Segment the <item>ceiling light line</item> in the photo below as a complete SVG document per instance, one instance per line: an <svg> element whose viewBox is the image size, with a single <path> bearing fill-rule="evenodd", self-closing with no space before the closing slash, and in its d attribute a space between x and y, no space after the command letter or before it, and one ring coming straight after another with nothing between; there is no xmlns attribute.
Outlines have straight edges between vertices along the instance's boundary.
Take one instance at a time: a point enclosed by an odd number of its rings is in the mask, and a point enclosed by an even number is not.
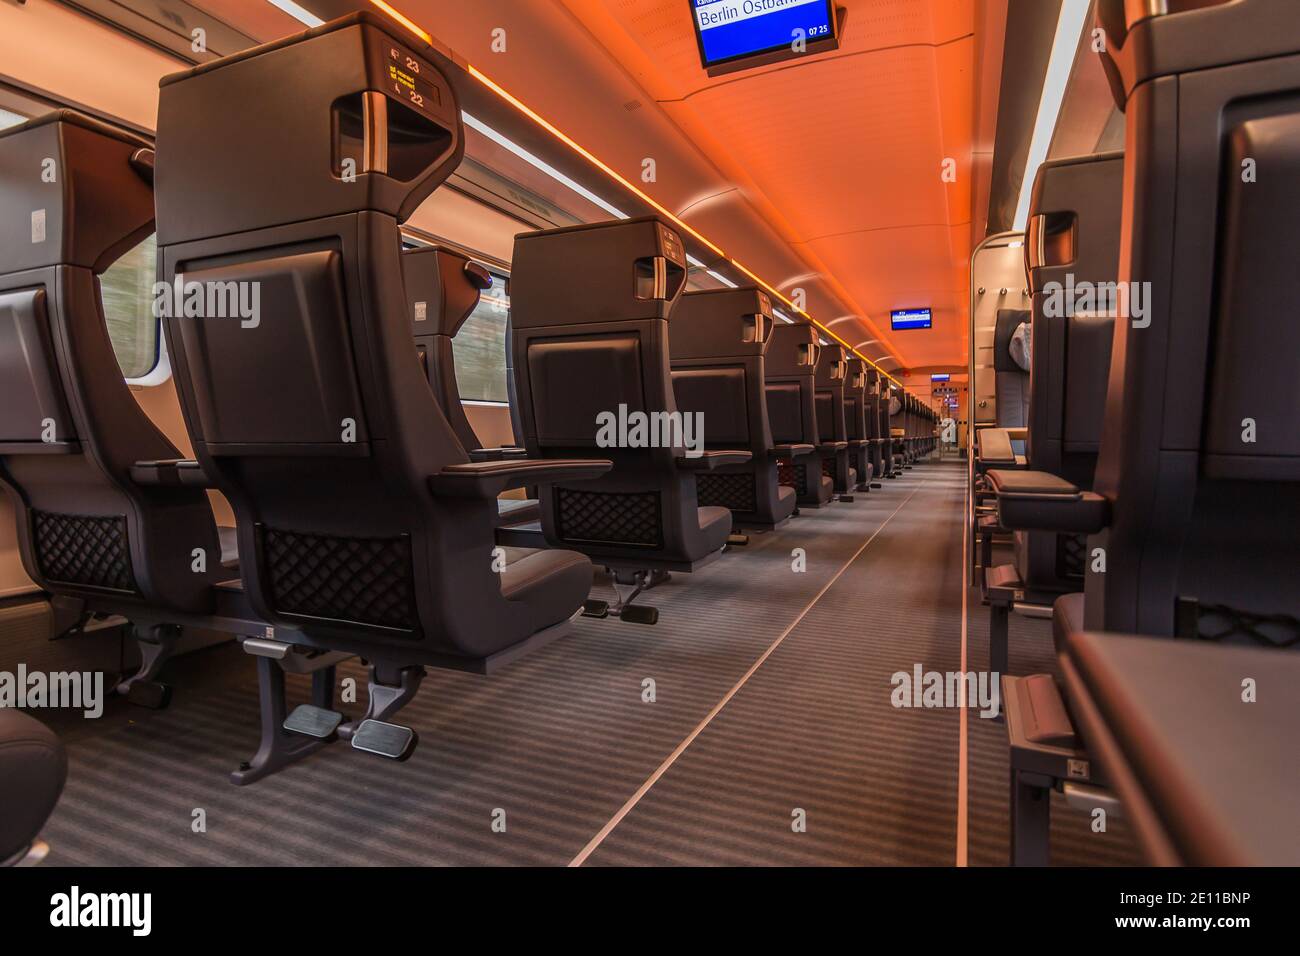
<svg viewBox="0 0 1300 956"><path fill-rule="evenodd" d="M606 201L576 181L557 170L540 158L468 112L462 111L462 118L466 125L484 135L537 169L612 215L619 219L629 219L629 215Z"/></svg>
<svg viewBox="0 0 1300 956"><path fill-rule="evenodd" d="M470 63L466 63L464 68L470 75L531 120L595 166L608 176L693 237L703 245L758 284L787 306L896 383L896 379L872 360L859 353L846 341L825 327L805 311L796 308L793 302L772 285L729 256L719 247L632 183ZM432 46L434 37L384 0L370 0L371 4ZM512 144L518 150L517 154L539 168L542 161L534 156L531 160L521 154L528 153L516 144ZM479 121L483 131L492 129ZM497 132L501 140L511 141Z"/></svg>
<svg viewBox="0 0 1300 956"><path fill-rule="evenodd" d="M325 21L310 12L293 0L268 0L269 3L310 28L314 28L323 25Z"/></svg>
<svg viewBox="0 0 1300 956"><path fill-rule="evenodd" d="M1090 5L1089 0L1064 0L1061 6L1051 54L1045 76L1013 225L1014 231L1025 231L1033 185L1039 167L1046 159L1063 100L1081 35Z"/></svg>

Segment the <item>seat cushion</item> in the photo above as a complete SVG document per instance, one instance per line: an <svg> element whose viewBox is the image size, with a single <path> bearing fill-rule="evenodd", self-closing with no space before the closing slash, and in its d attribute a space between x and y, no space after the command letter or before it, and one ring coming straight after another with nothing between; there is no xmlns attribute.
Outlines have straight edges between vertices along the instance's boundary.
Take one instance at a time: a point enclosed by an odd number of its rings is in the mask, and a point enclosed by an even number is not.
<svg viewBox="0 0 1300 956"><path fill-rule="evenodd" d="M66 780L67 760L63 745L54 733L37 720L16 709L0 708L0 808L0 865L26 850L36 837L56 805Z"/></svg>
<svg viewBox="0 0 1300 956"><path fill-rule="evenodd" d="M592 584L592 564L586 556L572 551L553 549L532 549L507 547L503 549L507 566L500 576L502 596L508 600L530 604L538 628L551 626L567 619L579 608L587 597Z"/></svg>
<svg viewBox="0 0 1300 956"><path fill-rule="evenodd" d="M221 565L229 569L238 567L239 555L237 529L233 527L224 527L218 526L218 530L221 552Z"/></svg>
<svg viewBox="0 0 1300 956"><path fill-rule="evenodd" d="M1084 622L1084 593L1078 592L1061 596L1053 603L1053 631L1054 643L1058 653L1064 651L1069 634L1082 631Z"/></svg>
<svg viewBox="0 0 1300 956"><path fill-rule="evenodd" d="M722 548L731 532L732 526L732 517L729 509L715 506L698 508L698 516L699 528L706 547L705 553L709 554Z"/></svg>

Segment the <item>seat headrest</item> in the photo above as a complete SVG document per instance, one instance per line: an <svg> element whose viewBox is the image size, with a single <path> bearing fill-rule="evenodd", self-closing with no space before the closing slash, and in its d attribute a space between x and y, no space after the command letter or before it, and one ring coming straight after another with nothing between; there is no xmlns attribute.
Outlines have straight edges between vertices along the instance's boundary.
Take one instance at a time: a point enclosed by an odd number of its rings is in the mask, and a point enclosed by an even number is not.
<svg viewBox="0 0 1300 956"><path fill-rule="evenodd" d="M848 360L848 370L846 388L858 391L865 390L867 383L867 364L863 359L851 356Z"/></svg>
<svg viewBox="0 0 1300 956"><path fill-rule="evenodd" d="M801 375L815 375L820 347L816 329L807 320L788 324L782 323L774 324L765 356L765 373L767 377Z"/></svg>
<svg viewBox="0 0 1300 956"><path fill-rule="evenodd" d="M486 268L461 254L442 247L432 246L406 251L402 257L403 275L415 334L444 335L454 337L478 304L481 291L491 287L494 278Z"/></svg>
<svg viewBox="0 0 1300 956"><path fill-rule="evenodd" d="M403 221L457 167L463 154L463 131L457 95L445 72L446 58L437 49L372 13L361 12L296 35L163 78L159 101L157 199L161 223L160 246L363 211L382 212Z"/></svg>
<svg viewBox="0 0 1300 956"><path fill-rule="evenodd" d="M837 343L832 343L821 348L817 363L817 382L819 386L836 386L843 387L847 378L848 364L848 353L844 346Z"/></svg>
<svg viewBox="0 0 1300 956"><path fill-rule="evenodd" d="M673 308L670 346L672 358L701 358L729 356L763 355L772 330L772 310L770 296L755 286L741 288L700 291L683 294Z"/></svg>
<svg viewBox="0 0 1300 956"><path fill-rule="evenodd" d="M154 211L152 190L138 168L152 152L149 141L66 108L52 112L0 132L0 274L59 265L81 266L99 273L153 231Z"/></svg>
<svg viewBox="0 0 1300 956"><path fill-rule="evenodd" d="M1032 188L1027 239L1025 245L1030 292L1040 293L1049 282L1064 284L1071 276L1073 282L1112 283L1117 278L1122 215L1124 153L1115 151L1048 161L1040 166Z"/></svg>
<svg viewBox="0 0 1300 956"><path fill-rule="evenodd" d="M515 237L511 278L513 327L517 329L649 319L668 319L685 286L686 262L683 241L667 221L657 216L636 218L523 233Z"/></svg>

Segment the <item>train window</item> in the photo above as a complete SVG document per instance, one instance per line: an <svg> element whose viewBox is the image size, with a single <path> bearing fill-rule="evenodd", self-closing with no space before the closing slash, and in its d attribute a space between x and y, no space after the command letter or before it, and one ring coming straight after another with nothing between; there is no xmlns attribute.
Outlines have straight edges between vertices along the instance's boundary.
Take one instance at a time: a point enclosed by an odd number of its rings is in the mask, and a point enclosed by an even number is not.
<svg viewBox="0 0 1300 956"><path fill-rule="evenodd" d="M505 332L509 309L509 297L504 276L493 272L493 285L482 293L478 304L452 341L458 388L463 401L508 403L505 361Z"/></svg>
<svg viewBox="0 0 1300 956"><path fill-rule="evenodd" d="M0 129L11 127L23 122L28 118L26 116L0 108Z"/></svg>
<svg viewBox="0 0 1300 956"><path fill-rule="evenodd" d="M153 311L153 287L156 277L156 239L151 235L121 257L101 275L100 280L104 311L110 337L122 374L128 379L140 378L152 371L158 360L159 322Z"/></svg>

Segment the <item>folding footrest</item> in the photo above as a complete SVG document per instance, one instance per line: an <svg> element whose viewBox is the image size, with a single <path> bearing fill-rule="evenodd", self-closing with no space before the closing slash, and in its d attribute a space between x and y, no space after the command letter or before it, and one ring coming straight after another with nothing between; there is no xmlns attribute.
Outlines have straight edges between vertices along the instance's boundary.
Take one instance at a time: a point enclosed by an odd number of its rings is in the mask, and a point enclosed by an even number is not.
<svg viewBox="0 0 1300 956"><path fill-rule="evenodd" d="M652 606L640 605L625 605L619 612L618 616L623 622L651 625L657 624L659 616L658 609Z"/></svg>
<svg viewBox="0 0 1300 956"><path fill-rule="evenodd" d="M583 602L582 615L587 617L600 618L605 618L609 616L610 606L608 601L590 599Z"/></svg>
<svg viewBox="0 0 1300 956"><path fill-rule="evenodd" d="M397 761L404 761L412 754L418 743L418 736L412 728L373 719L365 719L357 727L351 736L351 743L353 748Z"/></svg>
<svg viewBox="0 0 1300 956"><path fill-rule="evenodd" d="M317 706L303 704L295 708L285 719L282 726L286 731L322 740L332 738L345 717L342 713Z"/></svg>

